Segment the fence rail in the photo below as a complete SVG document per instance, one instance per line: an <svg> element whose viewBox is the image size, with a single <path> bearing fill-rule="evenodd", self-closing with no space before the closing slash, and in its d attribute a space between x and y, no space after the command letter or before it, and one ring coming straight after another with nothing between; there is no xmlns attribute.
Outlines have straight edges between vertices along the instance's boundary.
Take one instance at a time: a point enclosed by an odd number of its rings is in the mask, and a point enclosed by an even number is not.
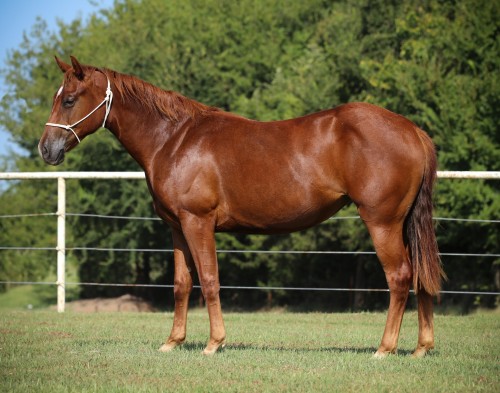
<svg viewBox="0 0 500 393"><path fill-rule="evenodd" d="M0 180L15 180L38 179L56 179L61 177L67 179L145 179L145 173L138 171L104 172L88 171L76 172L54 171L48 171L46 172L0 172ZM437 171L438 178L455 179L500 179L500 171Z"/></svg>
<svg viewBox="0 0 500 393"><path fill-rule="evenodd" d="M58 181L58 206L56 214L57 218L57 245L55 249L57 252L57 280L55 284L57 287L57 308L58 312L64 312L65 306L65 287L68 283L65 280L65 255L67 250L65 240L66 198L66 190L65 179L145 179L144 172L55 172L8 172L0 173L0 180L55 179ZM489 171L438 171L436 175L440 178L451 179L500 179L500 171L493 172ZM308 290L311 288L280 288L278 289ZM474 292L473 294L499 294L494 292ZM334 288L329 288L328 290L349 290L351 289ZM224 252L244 252L241 250L227 250ZM224 287L229 288L250 289L247 287ZM450 293L464 293L459 291L446 291ZM326 288L313 289L316 290L327 290ZM497 257L497 254L486 254ZM255 287L258 289L270 289L266 288ZM44 215L53 215L51 212ZM318 253L322 251L309 251ZM7 249L5 246L0 249ZM365 291L372 291L370 288ZM80 283L81 286L86 283ZM96 283L88 283L90 285Z"/></svg>

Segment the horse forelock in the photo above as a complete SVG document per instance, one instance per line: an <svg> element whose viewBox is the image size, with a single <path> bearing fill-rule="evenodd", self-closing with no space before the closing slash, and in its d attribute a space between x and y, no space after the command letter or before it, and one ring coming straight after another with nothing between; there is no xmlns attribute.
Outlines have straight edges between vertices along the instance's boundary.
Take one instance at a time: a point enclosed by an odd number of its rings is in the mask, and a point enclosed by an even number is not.
<svg viewBox="0 0 500 393"><path fill-rule="evenodd" d="M162 89L133 76L116 72L108 69L97 69L106 75L114 84L119 95L124 99L131 99L141 106L150 113L156 113L171 120L177 121L185 117L193 117L198 114L210 111L217 111L217 108L211 107L190 99L176 92Z"/></svg>

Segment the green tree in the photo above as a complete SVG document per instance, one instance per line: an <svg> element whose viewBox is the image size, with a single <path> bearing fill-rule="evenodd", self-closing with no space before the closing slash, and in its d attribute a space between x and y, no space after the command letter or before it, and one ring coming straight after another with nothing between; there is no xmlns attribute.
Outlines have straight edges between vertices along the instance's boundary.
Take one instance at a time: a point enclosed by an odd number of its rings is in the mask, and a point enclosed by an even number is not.
<svg viewBox="0 0 500 393"><path fill-rule="evenodd" d="M60 23L57 33L48 32L45 23L39 20L18 50L12 51L2 72L11 90L1 101L0 122L27 153L14 158L18 171L49 170L38 157L37 144L52 102L52 94L60 84L61 74L53 62L53 54L66 58L72 53L84 62L132 74L163 88L174 90L199 101L261 120L290 118L351 101L370 101L407 116L430 133L438 147L440 170L498 170L500 159L497 126L499 122L499 6L496 2L461 0L446 2L435 0L416 1L308 1L277 0L273 1L123 0L83 22ZM219 253L222 283L231 285L347 287L356 286L383 288L386 282L375 256L369 255ZM220 250L371 250L370 238L360 220L330 220L315 228L288 236L216 235ZM169 229L157 220L104 219L92 216L71 216L68 232L68 247L87 247L157 249L171 248ZM170 283L172 279L172 253L76 251L70 252L70 259L79 269L80 281ZM68 181L68 212L128 216L154 216L146 185L138 181ZM500 206L498 182L441 180L436 194L437 216L459 218L495 218ZM224 291L222 296L235 305L250 306L305 303L317 307L375 307L386 304L385 296L295 292L250 292ZM68 155L62 170L139 170L137 165L110 134L101 130ZM493 225L444 221L437 228L442 251L474 253L495 252L498 248L498 229ZM0 194L0 213L55 211L55 186L52 182L15 182ZM450 288L494 289L493 275L500 263L489 257L464 263L464 259L445 257ZM55 244L55 217L42 217L35 220L1 221L1 244L44 246ZM0 274L7 279L45 279L54 254L26 254L0 251ZM84 287L81 296L114 295L124 290L106 287ZM172 291L141 291L142 295L159 301ZM357 215L354 206L342 214Z"/></svg>

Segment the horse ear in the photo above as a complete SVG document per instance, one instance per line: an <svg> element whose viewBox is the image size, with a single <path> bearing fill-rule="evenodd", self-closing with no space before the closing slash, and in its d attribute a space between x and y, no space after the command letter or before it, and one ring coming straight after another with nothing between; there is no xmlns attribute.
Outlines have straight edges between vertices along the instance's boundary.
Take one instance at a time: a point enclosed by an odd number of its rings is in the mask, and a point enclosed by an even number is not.
<svg viewBox="0 0 500 393"><path fill-rule="evenodd" d="M76 58L72 56L70 56L75 75L79 80L83 80L84 76L83 68Z"/></svg>
<svg viewBox="0 0 500 393"><path fill-rule="evenodd" d="M65 63L56 56L55 55L55 59L57 64L63 73L66 73L71 67L70 65Z"/></svg>

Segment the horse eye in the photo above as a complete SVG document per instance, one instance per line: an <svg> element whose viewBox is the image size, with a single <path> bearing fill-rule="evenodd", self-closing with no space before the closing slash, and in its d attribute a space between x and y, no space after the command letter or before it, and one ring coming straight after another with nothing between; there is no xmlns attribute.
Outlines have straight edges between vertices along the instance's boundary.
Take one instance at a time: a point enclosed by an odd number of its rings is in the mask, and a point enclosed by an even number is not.
<svg viewBox="0 0 500 393"><path fill-rule="evenodd" d="M67 96L63 101L63 105L65 108L69 108L73 106L74 106L75 102L75 98L71 96Z"/></svg>

